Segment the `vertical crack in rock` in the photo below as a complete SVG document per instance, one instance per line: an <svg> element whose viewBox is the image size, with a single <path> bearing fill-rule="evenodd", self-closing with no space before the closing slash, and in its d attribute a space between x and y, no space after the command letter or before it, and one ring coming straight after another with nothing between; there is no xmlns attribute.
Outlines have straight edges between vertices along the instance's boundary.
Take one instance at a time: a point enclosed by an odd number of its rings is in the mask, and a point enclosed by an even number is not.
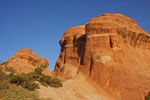
<svg viewBox="0 0 150 100"><path fill-rule="evenodd" d="M66 52L65 50L64 61L64 65L66 62Z"/></svg>
<svg viewBox="0 0 150 100"><path fill-rule="evenodd" d="M93 64L93 58L91 56L90 66L90 68L89 73L90 71L89 75L91 76Z"/></svg>
<svg viewBox="0 0 150 100"><path fill-rule="evenodd" d="M80 59L80 64L83 65L84 65L84 56L85 48L86 34L85 34L81 36L77 39L77 45L78 43L77 48L77 52Z"/></svg>
<svg viewBox="0 0 150 100"><path fill-rule="evenodd" d="M111 36L109 34L109 39L110 47L113 48L113 44Z"/></svg>
<svg viewBox="0 0 150 100"><path fill-rule="evenodd" d="M76 38L74 34L73 43L74 47L76 44Z"/></svg>

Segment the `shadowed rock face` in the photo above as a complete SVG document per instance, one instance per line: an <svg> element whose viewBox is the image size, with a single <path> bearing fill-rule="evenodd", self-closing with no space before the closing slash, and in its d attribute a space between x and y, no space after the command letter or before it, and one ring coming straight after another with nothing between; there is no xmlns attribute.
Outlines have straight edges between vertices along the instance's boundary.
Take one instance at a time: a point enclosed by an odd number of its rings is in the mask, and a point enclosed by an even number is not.
<svg viewBox="0 0 150 100"><path fill-rule="evenodd" d="M59 72L54 74L56 74L56 76L59 76L63 79L61 80L73 78L77 73L78 71L78 67L81 65L83 65L84 52L86 35L85 32L85 26L77 26L79 27L75 27L71 28L65 32L61 40L60 41L61 48L61 52L58 59L56 63L55 70L54 72ZM68 68L65 68L65 66L70 67L68 66L72 67L72 68L68 70ZM70 73L74 72L73 73L75 74L68 74ZM67 69L67 73L65 70L63 69ZM66 73L66 75L62 75L65 73ZM63 77L60 76L65 76L65 78Z"/></svg>
<svg viewBox="0 0 150 100"><path fill-rule="evenodd" d="M49 62L44 58L42 59L37 55L34 53L29 49L24 49L17 51L17 52L14 57L10 57L7 62L7 67L13 67L16 71L18 73L26 73L33 72L35 68L40 67L42 65L46 65L47 67L49 66ZM48 73L48 71L49 73L48 68L43 72Z"/></svg>
<svg viewBox="0 0 150 100"><path fill-rule="evenodd" d="M91 80L98 85L98 87L104 91L115 100L144 100L144 97L149 90L150 92L150 35L148 34L139 27L135 21L129 18L119 14L106 14L92 19L87 23L83 26L78 26L70 29L66 31L60 41L61 49L60 55L56 63L54 73L55 75L63 80L71 79L77 75L79 71L83 72L85 76ZM73 72L73 74L69 73Z"/></svg>

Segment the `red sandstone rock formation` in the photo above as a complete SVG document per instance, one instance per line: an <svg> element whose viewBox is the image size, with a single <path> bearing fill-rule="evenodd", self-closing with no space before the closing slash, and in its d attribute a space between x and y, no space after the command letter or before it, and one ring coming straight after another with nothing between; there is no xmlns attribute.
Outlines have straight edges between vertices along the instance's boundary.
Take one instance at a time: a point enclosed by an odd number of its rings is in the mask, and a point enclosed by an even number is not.
<svg viewBox="0 0 150 100"><path fill-rule="evenodd" d="M77 75L79 71L84 73L84 75L98 85L98 87L110 96L115 100L144 100L144 97L149 90L150 92L150 35L148 34L139 27L135 21L129 18L119 14L106 14L92 19L87 23L83 26L79 26L77 27L71 28L65 32L61 40L60 39L61 50L60 54L55 66L54 75L64 80L73 78Z"/></svg>
<svg viewBox="0 0 150 100"><path fill-rule="evenodd" d="M10 57L7 62L7 67L13 67L16 71L18 73L26 73L33 72L35 68L40 67L42 65L46 65L48 67L49 66L49 62L44 58L42 59L37 55L34 53L29 49L24 49L20 50L16 53L14 57ZM45 73L49 74L51 72L47 70L49 69L47 68L44 70L44 74Z"/></svg>

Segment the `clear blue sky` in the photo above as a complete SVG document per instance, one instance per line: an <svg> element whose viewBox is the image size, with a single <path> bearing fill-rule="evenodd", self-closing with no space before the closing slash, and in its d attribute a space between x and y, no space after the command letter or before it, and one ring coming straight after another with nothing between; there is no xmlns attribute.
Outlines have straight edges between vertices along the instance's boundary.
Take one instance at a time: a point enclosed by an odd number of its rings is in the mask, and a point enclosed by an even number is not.
<svg viewBox="0 0 150 100"><path fill-rule="evenodd" d="M30 49L42 58L47 58L50 64L49 69L53 70L56 61L59 55L60 50L59 41L64 33L68 28L84 24L89 21L90 18L96 17L105 13L120 13L125 15L137 21L140 27L150 34L150 0L0 0L0 61L7 61L8 58L14 56L17 51L25 48Z"/></svg>

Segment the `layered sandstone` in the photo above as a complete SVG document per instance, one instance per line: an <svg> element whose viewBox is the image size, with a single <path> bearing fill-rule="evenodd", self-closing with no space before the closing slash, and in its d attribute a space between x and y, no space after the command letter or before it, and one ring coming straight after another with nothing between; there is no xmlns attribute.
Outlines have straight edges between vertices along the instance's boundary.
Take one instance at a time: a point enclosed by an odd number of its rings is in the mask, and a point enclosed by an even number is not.
<svg viewBox="0 0 150 100"><path fill-rule="evenodd" d="M44 58L42 59L37 55L30 50L32 49L24 49L17 51L17 52L14 57L10 57L7 61L7 67L13 67L16 71L18 73L26 73L33 72L35 68L40 67L41 65L45 65L48 67L43 71L48 74L49 73L51 72L49 71L48 70L49 62Z"/></svg>
<svg viewBox="0 0 150 100"><path fill-rule="evenodd" d="M86 35L85 32L85 26L77 26L79 27L75 27L71 28L65 32L61 40L60 41L61 48L61 52L58 59L56 63L55 69L55 72L59 72L54 74L56 74L56 76L60 76L62 79L63 80L72 78L77 74L79 67L79 66L83 64L84 50L85 40Z"/></svg>
<svg viewBox="0 0 150 100"><path fill-rule="evenodd" d="M63 80L74 78L79 72L83 72L84 75L98 85L98 87L110 96L115 100L144 100L144 97L149 90L150 92L150 35L148 34L139 27L135 21L125 16L118 14L106 14L92 19L87 23L83 26L79 26L77 27L71 28L65 32L61 40L60 39L61 50L60 55L56 64L54 72L55 75Z"/></svg>

